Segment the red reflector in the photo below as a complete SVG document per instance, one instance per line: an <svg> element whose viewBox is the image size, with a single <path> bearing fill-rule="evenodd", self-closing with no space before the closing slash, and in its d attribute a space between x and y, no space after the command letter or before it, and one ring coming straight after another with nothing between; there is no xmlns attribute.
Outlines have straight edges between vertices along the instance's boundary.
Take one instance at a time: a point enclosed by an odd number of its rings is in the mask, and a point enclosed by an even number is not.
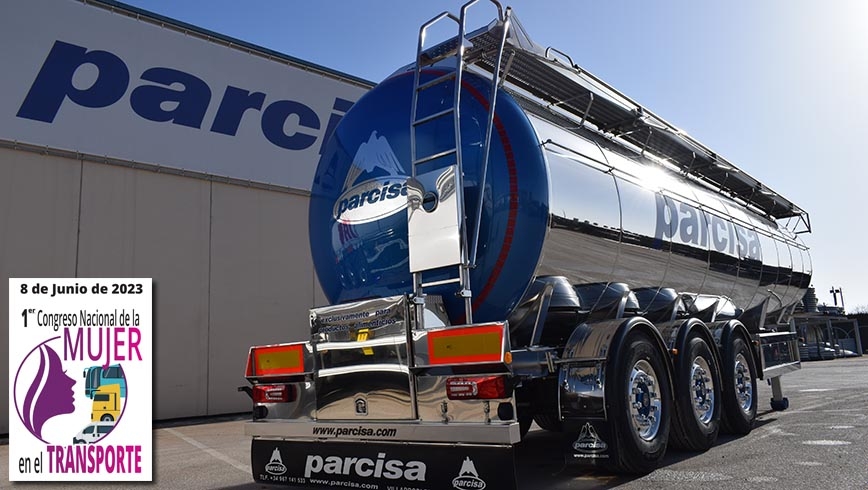
<svg viewBox="0 0 868 490"><path fill-rule="evenodd" d="M248 377L253 376L281 376L301 374L305 372L304 359L304 344L292 344L290 345L281 345L254 347L251 350L252 361L248 358Z"/></svg>
<svg viewBox="0 0 868 490"><path fill-rule="evenodd" d="M507 397L506 384L504 376L483 376L481 377L458 377L448 378L446 383L447 395L449 399L457 400L462 399L498 399Z"/></svg>
<svg viewBox="0 0 868 490"><path fill-rule="evenodd" d="M253 388L253 399L254 403L273 403L290 402L296 400L296 391L294 385L255 385Z"/></svg>
<svg viewBox="0 0 868 490"><path fill-rule="evenodd" d="M499 362L503 360L503 323L452 328L430 332L427 337L429 360L430 364L434 365Z"/></svg>

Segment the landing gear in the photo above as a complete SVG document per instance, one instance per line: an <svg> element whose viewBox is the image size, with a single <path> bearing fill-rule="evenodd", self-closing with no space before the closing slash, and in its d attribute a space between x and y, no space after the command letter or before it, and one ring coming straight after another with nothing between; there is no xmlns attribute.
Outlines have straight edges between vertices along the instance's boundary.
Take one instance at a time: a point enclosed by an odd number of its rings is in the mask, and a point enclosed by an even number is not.
<svg viewBox="0 0 868 490"><path fill-rule="evenodd" d="M789 403L788 398L784 397L784 398L780 400L776 400L772 398L770 403L773 411L784 411L789 407Z"/></svg>
<svg viewBox="0 0 868 490"><path fill-rule="evenodd" d="M785 411L789 406L788 398L783 396L780 377L769 378L768 382L772 389L771 408L774 411Z"/></svg>

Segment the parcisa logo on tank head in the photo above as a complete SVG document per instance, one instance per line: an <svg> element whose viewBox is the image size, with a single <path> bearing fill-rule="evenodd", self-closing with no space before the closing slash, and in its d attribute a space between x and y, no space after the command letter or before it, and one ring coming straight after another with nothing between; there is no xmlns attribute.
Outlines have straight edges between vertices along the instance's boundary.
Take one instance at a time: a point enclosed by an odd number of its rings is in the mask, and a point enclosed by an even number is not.
<svg viewBox="0 0 868 490"><path fill-rule="evenodd" d="M25 356L15 375L13 386L13 402L20 421L30 434L46 444L86 444L99 443L110 434L120 420L126 407L127 383L123 368L120 364L85 366L83 371L81 384L68 373L75 373L82 366L80 362L71 362L67 355L64 362L58 352L85 346L81 345L62 345L61 337L57 336L40 343Z"/></svg>
<svg viewBox="0 0 868 490"><path fill-rule="evenodd" d="M343 192L335 203L333 211L334 219L342 224L361 224L379 220L396 213L405 208L407 204L407 174L385 137L379 136L375 130L370 136L368 141L360 145L349 168L343 188Z"/></svg>

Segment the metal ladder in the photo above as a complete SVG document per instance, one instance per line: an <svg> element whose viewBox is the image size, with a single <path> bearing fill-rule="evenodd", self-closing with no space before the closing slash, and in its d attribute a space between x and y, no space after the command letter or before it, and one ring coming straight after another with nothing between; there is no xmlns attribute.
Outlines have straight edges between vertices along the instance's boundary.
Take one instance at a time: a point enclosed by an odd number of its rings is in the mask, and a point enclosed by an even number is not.
<svg viewBox="0 0 868 490"><path fill-rule="evenodd" d="M477 0L471 0L462 6L458 17L449 12L443 12L422 25L419 35L414 73L414 86L411 105L410 140L412 182L417 182L420 167L426 164L437 167L433 162L442 159L451 163L453 154L454 164L438 166L440 170L455 166L454 181L456 198L459 241L458 261L447 259L436 267L418 268L412 269L414 286L414 303L425 306L424 288L453 283L459 283L457 295L464 299L465 313L465 323L472 324L472 292L470 284L470 271L475 265L490 144L494 119L496 94L499 83L499 68L509 25L509 9L505 16L502 6L495 0L490 0L498 9L498 20L503 26L503 35L492 80L479 189L480 189L476 212L476 226L471 251L468 253L467 220L464 211L464 179L461 142L460 111L462 79L466 68L465 52L472 44L466 36L466 12ZM449 148L425 155L419 155L417 144L417 132L421 127L449 116L453 117L454 147ZM420 117L419 112L420 94L453 80L454 84L452 107ZM458 34L453 42L447 41L426 50L424 44L428 29L446 18L458 23ZM454 70L423 83L420 78L424 68L454 57ZM460 277L423 283L423 272L437 268L457 265ZM422 208L438 197L429 191L418 197Z"/></svg>

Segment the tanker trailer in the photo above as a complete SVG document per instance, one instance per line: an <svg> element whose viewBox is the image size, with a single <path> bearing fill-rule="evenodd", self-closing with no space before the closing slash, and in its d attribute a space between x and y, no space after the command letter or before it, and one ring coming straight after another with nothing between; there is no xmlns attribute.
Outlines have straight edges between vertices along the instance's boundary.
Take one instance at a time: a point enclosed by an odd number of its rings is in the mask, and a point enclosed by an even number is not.
<svg viewBox="0 0 868 490"><path fill-rule="evenodd" d="M534 420L542 429L563 433L565 461L633 473L653 471L670 444L700 452L713 445L721 429L744 435L752 429L757 411L757 379L771 381L773 409L786 409L779 376L800 367L796 339L787 322L810 280L810 258L797 233L811 230L807 213L702 144L573 63L566 54L533 43L510 10L493 1L498 16L487 26L468 33L464 14L475 1L463 6L459 15L443 13L421 27L416 62L399 70L360 99L339 123L324 151L313 182L309 213L311 251L318 278L331 305L310 310L310 341L251 347L246 370L254 417L247 425L255 481L302 486L366 485L370 488L514 488L513 451ZM423 42L429 26L454 21L458 36L430 47Z"/></svg>

